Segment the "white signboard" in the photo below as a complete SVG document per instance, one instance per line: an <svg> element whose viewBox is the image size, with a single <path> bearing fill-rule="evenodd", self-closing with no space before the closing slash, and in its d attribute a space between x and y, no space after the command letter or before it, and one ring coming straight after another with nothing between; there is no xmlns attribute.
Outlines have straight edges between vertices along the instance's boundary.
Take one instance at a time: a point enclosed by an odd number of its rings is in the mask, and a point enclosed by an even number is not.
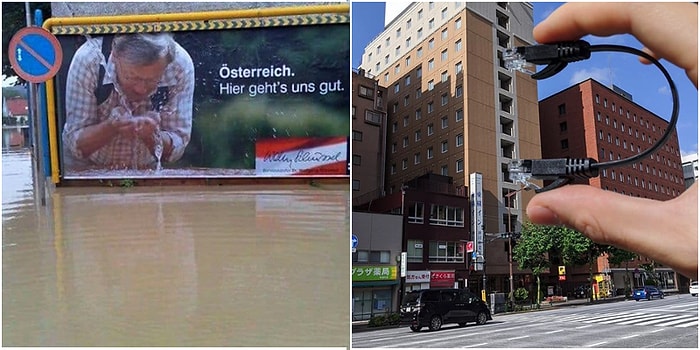
<svg viewBox="0 0 700 350"><path fill-rule="evenodd" d="M475 271L482 271L484 268L484 241L483 218L483 200L482 177L481 173L472 173L470 176L470 200L472 219L472 231L475 236L474 240L476 244L474 254L476 256L475 263Z"/></svg>
<svg viewBox="0 0 700 350"><path fill-rule="evenodd" d="M429 283L430 281L430 271L408 271L406 275L406 283Z"/></svg>

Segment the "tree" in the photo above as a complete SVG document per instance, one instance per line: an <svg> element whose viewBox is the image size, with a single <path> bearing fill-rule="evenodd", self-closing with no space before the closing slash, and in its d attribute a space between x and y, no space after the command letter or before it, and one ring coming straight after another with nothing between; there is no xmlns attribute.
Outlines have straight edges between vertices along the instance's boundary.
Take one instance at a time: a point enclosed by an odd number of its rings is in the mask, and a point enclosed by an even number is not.
<svg viewBox="0 0 700 350"><path fill-rule="evenodd" d="M541 286L540 275L549 269L550 265L548 258L548 252L554 248L555 236L559 228L552 226L536 225L529 222L524 222L522 226L520 239L513 249L513 260L517 262L519 269L530 269L535 277L537 284L537 305L539 305L542 298L541 293Z"/></svg>
<svg viewBox="0 0 700 350"><path fill-rule="evenodd" d="M625 284L625 294L631 293L632 286L631 285L631 279L629 275L629 262L633 260L639 256L635 253L631 252L615 247L611 246L608 252L608 259L609 263L615 266L621 266L623 263L625 267L625 274L623 279Z"/></svg>
<svg viewBox="0 0 700 350"><path fill-rule="evenodd" d="M3 19L2 28L2 51L5 55L2 55L2 74L8 77L17 75L11 66L8 55L9 43L13 35L22 28L26 27L26 17L25 2L2 2L2 15ZM47 2L29 2L32 20L34 20L34 13L36 9L41 9L45 21L51 14L51 3ZM23 82L20 78L18 81Z"/></svg>
<svg viewBox="0 0 700 350"><path fill-rule="evenodd" d="M596 243L589 239L579 232L575 230L567 228L562 228L561 234L557 246L561 254L564 264L577 266L584 265L588 265L589 271L589 281L593 282L593 266L598 258L608 250L609 246Z"/></svg>

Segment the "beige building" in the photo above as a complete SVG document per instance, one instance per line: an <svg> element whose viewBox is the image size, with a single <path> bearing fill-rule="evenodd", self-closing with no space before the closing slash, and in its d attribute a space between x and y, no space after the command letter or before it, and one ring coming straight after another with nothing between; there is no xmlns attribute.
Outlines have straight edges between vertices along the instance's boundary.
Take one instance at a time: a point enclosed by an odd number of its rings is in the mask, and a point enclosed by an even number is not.
<svg viewBox="0 0 700 350"><path fill-rule="evenodd" d="M379 84L387 88L386 195L399 191L403 183L426 173L434 173L454 177L454 186L469 186L469 173L481 173L483 177L485 233L507 232L508 213L514 229L524 216L523 209L533 193L521 192L510 198L504 196L520 188L508 179L507 163L515 158L541 158L537 93L536 82L528 76L506 70L501 56L506 48L532 44L533 10L531 3L516 3L414 2L385 27L384 31L365 48L361 67L366 73L377 77ZM496 240L486 245L487 274L508 274L507 251L504 240ZM498 276L494 287L508 290Z"/></svg>

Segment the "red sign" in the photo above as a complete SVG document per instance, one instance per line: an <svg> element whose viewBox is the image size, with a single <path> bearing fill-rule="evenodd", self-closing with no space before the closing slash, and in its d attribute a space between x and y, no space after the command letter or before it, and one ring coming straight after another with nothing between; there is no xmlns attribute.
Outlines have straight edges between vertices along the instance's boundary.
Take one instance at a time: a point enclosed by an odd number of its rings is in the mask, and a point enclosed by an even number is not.
<svg viewBox="0 0 700 350"><path fill-rule="evenodd" d="M474 243L473 241L469 241L467 242L466 243L466 252L470 253L474 251Z"/></svg>
<svg viewBox="0 0 700 350"><path fill-rule="evenodd" d="M559 275L561 276L557 276L559 277L559 281L564 281L566 280L566 276L564 275Z"/></svg>
<svg viewBox="0 0 700 350"><path fill-rule="evenodd" d="M455 275L454 271L431 271L430 278L430 288L450 288L454 287Z"/></svg>

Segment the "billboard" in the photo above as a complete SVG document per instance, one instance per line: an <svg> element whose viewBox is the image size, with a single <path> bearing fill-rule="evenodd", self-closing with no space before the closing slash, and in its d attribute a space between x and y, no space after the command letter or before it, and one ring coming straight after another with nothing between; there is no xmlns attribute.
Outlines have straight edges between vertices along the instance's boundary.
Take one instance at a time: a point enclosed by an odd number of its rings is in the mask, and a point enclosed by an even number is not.
<svg viewBox="0 0 700 350"><path fill-rule="evenodd" d="M482 173L470 173L470 184L469 188L470 192L470 200L472 215L472 231L475 235L474 240L476 243L475 251L473 251L474 265L476 271L482 271L484 268L485 257L484 256L485 251L484 244L483 204Z"/></svg>
<svg viewBox="0 0 700 350"><path fill-rule="evenodd" d="M65 61L53 82L48 103L55 105L55 115L48 118L56 125L52 134L52 175L58 173L64 179L139 178L283 177L349 176L348 158L350 121L349 17L346 6L310 6L307 14L303 7L291 8L289 12L260 10L256 12L211 12L222 18L201 19L207 13L154 15L130 16L111 24L103 18L95 18L95 25L69 25L71 18L51 18L45 26L59 39ZM182 17L178 20L163 21L168 15ZM241 13L255 13L254 17L241 18ZM122 24L131 19L138 22Z"/></svg>

